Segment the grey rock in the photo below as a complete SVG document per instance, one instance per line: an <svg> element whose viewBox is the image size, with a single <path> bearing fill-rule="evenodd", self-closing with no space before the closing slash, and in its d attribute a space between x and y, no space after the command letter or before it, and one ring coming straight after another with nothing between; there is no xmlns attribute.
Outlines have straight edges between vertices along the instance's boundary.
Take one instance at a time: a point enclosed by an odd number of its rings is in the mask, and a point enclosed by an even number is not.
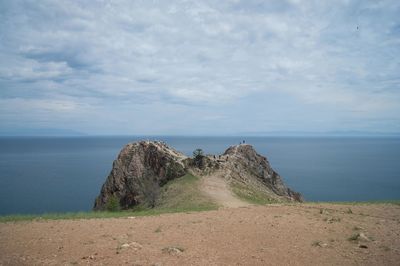
<svg viewBox="0 0 400 266"><path fill-rule="evenodd" d="M365 242L369 242L372 240L363 233L359 233L357 236L357 240Z"/></svg>
<svg viewBox="0 0 400 266"><path fill-rule="evenodd" d="M167 247L162 249L163 253L166 253L172 255L177 255L181 254L184 250L182 248L178 247Z"/></svg>
<svg viewBox="0 0 400 266"><path fill-rule="evenodd" d="M253 184L259 187L259 183L263 184L264 188L268 189L278 196L282 197L290 201L302 202L303 198L301 194L290 189L286 186L278 173L272 169L266 157L263 156L257 153L253 146L248 144L242 144L229 147L223 155L228 160L232 177L246 183Z"/></svg>
<svg viewBox="0 0 400 266"><path fill-rule="evenodd" d="M140 141L142 142L130 143L123 148L114 162L111 172L102 187L100 194L95 201L94 210L105 210L108 199L114 196L118 198L122 209L126 209L144 202L143 189L143 184L149 181L153 182L160 186L164 185L170 180L183 176L186 172L184 166L181 160L187 158L182 154L169 147L164 142L160 142Z"/></svg>

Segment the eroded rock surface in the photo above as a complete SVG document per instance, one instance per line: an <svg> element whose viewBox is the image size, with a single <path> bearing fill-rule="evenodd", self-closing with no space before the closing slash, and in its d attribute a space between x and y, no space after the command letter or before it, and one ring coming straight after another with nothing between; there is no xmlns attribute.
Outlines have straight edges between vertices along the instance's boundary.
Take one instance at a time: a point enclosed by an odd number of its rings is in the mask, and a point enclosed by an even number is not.
<svg viewBox="0 0 400 266"><path fill-rule="evenodd" d="M286 186L278 173L273 170L268 161L267 158L257 153L253 147L253 146L246 144L242 144L229 147L225 152L223 156L227 162L227 168L230 169L231 178L236 179L246 184L252 185L267 192L269 190L278 196L283 197L291 201L303 201L301 194L290 189Z"/></svg>
<svg viewBox="0 0 400 266"><path fill-rule="evenodd" d="M140 141L142 142L130 143L123 148L114 162L111 172L103 185L99 196L96 198L94 207L95 211L104 209L108 200L112 197L116 197L119 201L122 208L125 209L139 204L144 201L142 194L143 186L149 183L156 183L160 186L175 178L183 176L186 172L182 160L187 157L164 144L166 143L153 141Z"/></svg>

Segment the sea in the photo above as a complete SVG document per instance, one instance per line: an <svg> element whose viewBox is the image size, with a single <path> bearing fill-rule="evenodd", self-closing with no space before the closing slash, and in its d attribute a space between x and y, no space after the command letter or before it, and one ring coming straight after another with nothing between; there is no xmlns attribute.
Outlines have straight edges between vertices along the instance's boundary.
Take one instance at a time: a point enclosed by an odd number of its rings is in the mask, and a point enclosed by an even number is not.
<svg viewBox="0 0 400 266"><path fill-rule="evenodd" d="M200 148L207 154L222 154L229 146L238 144L243 141L254 146L258 153L266 156L272 167L282 176L285 183L294 190L302 193L306 201L379 201L400 199L400 138L378 137L177 137L132 137L128 136L108 137L86 137L0 137L0 215L15 214L38 214L56 212L88 211L93 207L94 201L111 169L113 163L122 147L128 143L140 140L161 140L190 157L195 149Z"/></svg>

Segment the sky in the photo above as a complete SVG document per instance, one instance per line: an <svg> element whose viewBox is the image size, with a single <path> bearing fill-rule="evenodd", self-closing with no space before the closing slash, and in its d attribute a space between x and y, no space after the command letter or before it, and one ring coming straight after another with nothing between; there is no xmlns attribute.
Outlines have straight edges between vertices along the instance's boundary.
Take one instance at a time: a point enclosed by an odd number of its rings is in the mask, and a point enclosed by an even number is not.
<svg viewBox="0 0 400 266"><path fill-rule="evenodd" d="M235 135L308 132L376 132L384 134L400 131L400 1L321 1L283 0L261 1L252 0L212 1L45 1L1 0L0 5L0 134L52 134L125 135Z"/></svg>

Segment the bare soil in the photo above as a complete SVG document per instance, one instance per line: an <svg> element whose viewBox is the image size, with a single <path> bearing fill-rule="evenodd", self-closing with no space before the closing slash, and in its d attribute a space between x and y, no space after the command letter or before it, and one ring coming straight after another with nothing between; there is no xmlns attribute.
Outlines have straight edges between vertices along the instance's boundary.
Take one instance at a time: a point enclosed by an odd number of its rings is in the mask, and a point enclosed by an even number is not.
<svg viewBox="0 0 400 266"><path fill-rule="evenodd" d="M212 175L208 176L204 176L201 180L200 190L206 195L219 205L223 207L234 208L248 206L249 204L237 198L230 189L228 183L227 185L226 179L217 175Z"/></svg>
<svg viewBox="0 0 400 266"><path fill-rule="evenodd" d="M400 206L388 204L356 205L308 204L253 206L234 208L224 208L214 211L191 213L181 213L131 218L78 220L62 220L0 223L0 265L182 265L400 265ZM363 238L357 237L362 232Z"/></svg>

